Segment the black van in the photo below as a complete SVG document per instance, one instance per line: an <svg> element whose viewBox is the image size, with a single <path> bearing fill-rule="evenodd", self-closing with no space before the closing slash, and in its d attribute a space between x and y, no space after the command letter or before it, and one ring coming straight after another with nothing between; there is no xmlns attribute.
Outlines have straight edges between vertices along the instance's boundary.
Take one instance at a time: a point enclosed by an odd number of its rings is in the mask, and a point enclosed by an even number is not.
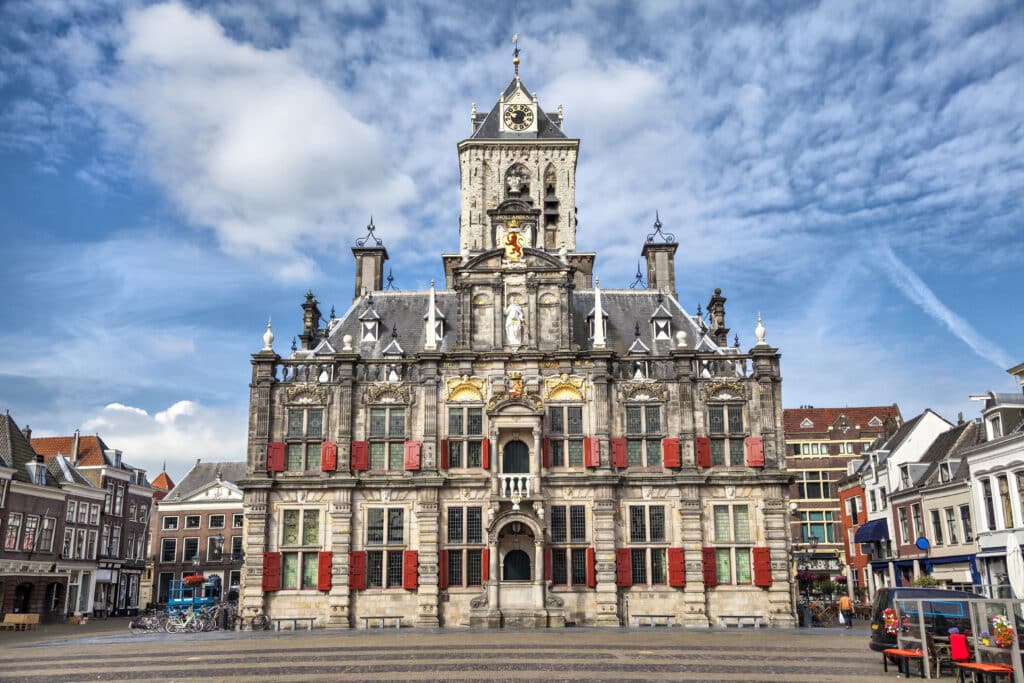
<svg viewBox="0 0 1024 683"><path fill-rule="evenodd" d="M873 601L871 617L870 649L877 651L882 651L896 646L897 638L895 634L887 633L884 622L883 611L892 606L895 599L925 600L922 606L927 631L934 635L946 635L950 627L957 627L962 633L970 629L970 614L968 605L965 600L985 597L970 592L932 588L888 587L878 590Z"/></svg>

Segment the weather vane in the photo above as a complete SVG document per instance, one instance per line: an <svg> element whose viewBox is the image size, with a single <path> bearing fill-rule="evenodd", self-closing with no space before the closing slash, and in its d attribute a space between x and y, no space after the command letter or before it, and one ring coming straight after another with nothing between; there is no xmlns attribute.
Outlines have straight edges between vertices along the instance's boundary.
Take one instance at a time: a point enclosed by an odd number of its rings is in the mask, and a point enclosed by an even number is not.
<svg viewBox="0 0 1024 683"><path fill-rule="evenodd" d="M513 61L515 72L516 79L519 75L519 53L518 42L519 38L518 33L515 33L512 38L512 41L514 45L514 57Z"/></svg>

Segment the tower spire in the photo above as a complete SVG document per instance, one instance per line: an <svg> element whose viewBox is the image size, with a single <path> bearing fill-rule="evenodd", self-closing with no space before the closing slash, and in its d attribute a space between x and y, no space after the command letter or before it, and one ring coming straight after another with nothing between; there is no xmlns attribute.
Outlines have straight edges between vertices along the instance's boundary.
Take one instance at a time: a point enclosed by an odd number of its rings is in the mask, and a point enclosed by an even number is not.
<svg viewBox="0 0 1024 683"><path fill-rule="evenodd" d="M512 39L514 46L514 56L513 61L515 78L518 79L519 77L519 63L520 65L518 44L519 38L518 33L513 35Z"/></svg>

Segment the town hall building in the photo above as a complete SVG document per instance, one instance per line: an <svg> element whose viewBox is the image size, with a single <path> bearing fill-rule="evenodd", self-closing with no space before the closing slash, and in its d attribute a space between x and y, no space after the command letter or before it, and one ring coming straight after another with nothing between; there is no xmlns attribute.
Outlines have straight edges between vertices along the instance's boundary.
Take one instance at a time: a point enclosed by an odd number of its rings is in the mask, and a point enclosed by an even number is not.
<svg viewBox="0 0 1024 683"><path fill-rule="evenodd" d="M263 349L253 355L246 475L238 483L244 494L243 616L313 617L317 626L347 628L400 624L407 627L606 626L651 622L690 627L718 626L723 618L756 617L763 625L792 626L788 506L779 358L758 319L756 344L747 351L730 345L722 291L711 288L706 317L685 312L676 295L676 241L658 221L642 246L647 282L640 288L602 289L594 271L595 253L577 248L575 180L579 142L564 133L562 108L547 112L520 79L517 73L490 111L472 113L470 136L457 145L462 187L458 253L442 254L444 280L425 291L396 291L383 283L388 252L372 226L355 247L354 299L348 312L325 319L313 292L306 293L300 343L281 356L268 322Z"/></svg>

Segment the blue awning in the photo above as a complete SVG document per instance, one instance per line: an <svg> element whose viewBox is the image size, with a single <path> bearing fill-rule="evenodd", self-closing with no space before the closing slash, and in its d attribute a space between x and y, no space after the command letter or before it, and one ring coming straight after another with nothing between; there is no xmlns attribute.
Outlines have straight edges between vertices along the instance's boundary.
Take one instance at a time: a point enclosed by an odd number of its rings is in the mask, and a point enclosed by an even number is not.
<svg viewBox="0 0 1024 683"><path fill-rule="evenodd" d="M887 524L887 519L872 520L867 522L860 526L856 532L854 540L857 543L870 543L875 541L888 540L889 534Z"/></svg>

